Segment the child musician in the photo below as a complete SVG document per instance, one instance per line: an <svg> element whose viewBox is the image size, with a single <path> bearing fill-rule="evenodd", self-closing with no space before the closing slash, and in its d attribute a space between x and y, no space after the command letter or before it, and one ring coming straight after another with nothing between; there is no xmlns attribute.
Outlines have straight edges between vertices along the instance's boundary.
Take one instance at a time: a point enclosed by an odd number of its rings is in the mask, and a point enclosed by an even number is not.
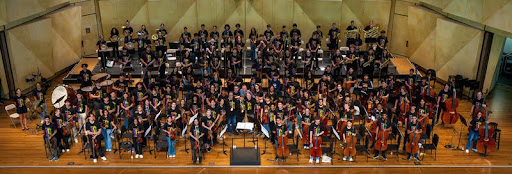
<svg viewBox="0 0 512 174"><path fill-rule="evenodd" d="M165 123L163 131L165 132L167 136L168 148L168 157L171 158L177 157L176 156L175 146L177 130L175 125L174 122L174 117L169 116L168 118L167 116L167 122ZM172 104L175 106L175 103Z"/></svg>
<svg viewBox="0 0 512 174"><path fill-rule="evenodd" d="M101 128L99 123L95 121L95 115L92 113L90 113L88 119L89 117L89 122L86 123L86 133L88 136L89 145L91 149L92 153L93 162L96 163L97 161L97 154L98 152L100 156L103 161L106 161L107 159L104 154L101 147L101 141L100 141L102 134ZM98 143L98 148L95 148L93 144ZM96 142L93 140L97 140Z"/></svg>
<svg viewBox="0 0 512 174"><path fill-rule="evenodd" d="M287 129L285 124L283 124L283 120L279 117L276 117L276 123L275 128L273 132L274 132L276 138L275 140L276 150L276 154L275 161L278 161L279 157L279 154L277 153L277 149L279 146L278 139L284 137L282 136L286 137L288 134ZM283 163L285 161L285 157L283 155L282 159Z"/></svg>
<svg viewBox="0 0 512 174"><path fill-rule="evenodd" d="M135 148L136 154L135 158L139 158L140 156L141 160L143 158L142 147L143 142L139 139L144 139L144 130L143 126L139 121L139 119L133 119L133 122L129 129L133 135L132 138L132 143L133 143Z"/></svg>
<svg viewBox="0 0 512 174"><path fill-rule="evenodd" d="M422 134L422 128L420 123L416 120L418 120L416 115L413 115L411 121L409 125L408 123L407 130L407 135L414 133L417 134L418 137L421 132ZM414 158L416 161L420 161L417 155L419 154L417 153L414 154ZM408 154L407 160L410 160L412 155L413 154L409 153Z"/></svg>
<svg viewBox="0 0 512 174"><path fill-rule="evenodd" d="M343 139L344 143L346 143L348 138L350 137L348 136L354 136L355 139L356 133L356 132L353 126L352 126L353 124L351 120L350 120L348 121L347 122L347 126L343 131ZM353 160L352 156L344 156L343 159L345 162L347 159L347 157L349 161L353 161ZM347 148L349 147L344 147Z"/></svg>
<svg viewBox="0 0 512 174"><path fill-rule="evenodd" d="M377 141L378 137L377 139L378 136L382 136L382 131L390 131L392 127L391 128L391 124L390 120L389 120L386 112L382 112L382 117L378 119L376 133L375 141ZM384 161L387 160L386 155L386 150L382 150L384 151L381 151L382 157ZM379 151L377 150L375 150L375 154L373 158L376 159L379 157ZM381 141L385 141L387 140L383 140ZM381 106L380 104L379 106Z"/></svg>
<svg viewBox="0 0 512 174"><path fill-rule="evenodd" d="M479 126L485 121L482 116L482 112L480 111L478 111L476 115L469 124L469 127L470 129L468 138L465 152L469 154L469 150L472 146L472 150L475 152L479 152L478 151L476 148L477 141L479 136Z"/></svg>
<svg viewBox="0 0 512 174"><path fill-rule="evenodd" d="M200 139L202 138L204 134L202 133L201 128L199 124L199 120L198 119L194 119L193 124L188 133L188 134L190 138L191 148L193 151L192 160L195 165L198 160L201 165L202 160L201 151L201 143ZM197 145L196 146L196 141L199 144Z"/></svg>
<svg viewBox="0 0 512 174"><path fill-rule="evenodd" d="M55 124L52 123L49 116L45 116L44 121L46 122L42 125L42 129L44 133L44 139L50 153L50 157L49 161L54 161L52 160L58 161L59 159L59 155L57 150L58 150L56 145L57 141L56 136L57 133ZM53 143L53 147L52 145Z"/></svg>
<svg viewBox="0 0 512 174"><path fill-rule="evenodd" d="M310 125L309 129L310 143L311 146L314 147L316 142L314 141L313 137L315 137L321 139L321 137L324 133L324 127L322 126L320 126L320 117L316 116L315 119L314 123ZM309 163L313 163L313 158L317 159L316 160L316 163L319 164L320 160L320 156L322 155L322 151L320 147L318 152L317 150L314 154L312 153L311 152ZM320 146L320 144L317 145Z"/></svg>

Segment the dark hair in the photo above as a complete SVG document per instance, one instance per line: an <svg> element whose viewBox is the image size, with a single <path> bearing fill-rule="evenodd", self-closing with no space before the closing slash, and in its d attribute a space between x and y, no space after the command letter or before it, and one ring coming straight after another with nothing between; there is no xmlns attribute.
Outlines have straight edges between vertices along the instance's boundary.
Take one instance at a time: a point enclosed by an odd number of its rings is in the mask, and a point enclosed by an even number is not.
<svg viewBox="0 0 512 174"><path fill-rule="evenodd" d="M184 27L184 29L189 29L186 27Z"/></svg>
<svg viewBox="0 0 512 174"><path fill-rule="evenodd" d="M316 28L320 28L322 26L318 25L317 24Z"/></svg>
<svg viewBox="0 0 512 174"><path fill-rule="evenodd" d="M291 26L296 27L297 27L297 24L295 23Z"/></svg>
<svg viewBox="0 0 512 174"><path fill-rule="evenodd" d="M229 29L230 27L230 25L229 24L225 24L224 28L228 27Z"/></svg>
<svg viewBox="0 0 512 174"><path fill-rule="evenodd" d="M236 27L240 27L241 26L238 22L235 26Z"/></svg>
<svg viewBox="0 0 512 174"><path fill-rule="evenodd" d="M88 66L88 64L85 64L85 63L81 65L82 69L83 67L87 68Z"/></svg>
<svg viewBox="0 0 512 174"><path fill-rule="evenodd" d="M201 24L201 28L203 26L205 26L205 24Z"/></svg>
<svg viewBox="0 0 512 174"><path fill-rule="evenodd" d="M271 27L271 25L269 24L267 24L267 27Z"/></svg>
<svg viewBox="0 0 512 174"><path fill-rule="evenodd" d="M286 25L283 25L282 28L286 28Z"/></svg>

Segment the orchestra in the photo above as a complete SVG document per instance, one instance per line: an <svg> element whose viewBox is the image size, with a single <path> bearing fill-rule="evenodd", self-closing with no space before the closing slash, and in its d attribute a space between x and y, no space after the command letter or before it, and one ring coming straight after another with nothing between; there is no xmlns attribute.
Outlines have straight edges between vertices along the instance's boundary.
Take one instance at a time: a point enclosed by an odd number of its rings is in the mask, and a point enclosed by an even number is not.
<svg viewBox="0 0 512 174"><path fill-rule="evenodd" d="M143 24L132 40L133 30L127 20L121 36L116 28L112 28L110 41L114 43L115 61L122 69L118 79L94 78L87 64L82 64L78 80L80 88L64 99L64 104L47 116L46 109L41 114L45 144L50 153L50 161L56 161L80 139L86 143L92 152L91 158L97 163L98 153L102 160L106 161L105 153L111 152L124 134L128 134L135 154L135 159L143 158L144 149L149 149L157 136L165 136L167 157L171 159L176 157L177 145L190 147L193 164L201 163L208 153L221 147L220 139L235 137L243 132L237 129L237 124L243 122L255 123L254 128L248 132L271 143L275 154L275 160L285 162L290 153L289 145L294 142L301 150L309 151L309 163L318 163L331 152L323 152L322 147L331 147L335 141L341 141L343 152L343 161L354 162L358 153L355 149L368 138L370 144L366 144L374 154L373 158L387 160L388 140L401 136L400 149L411 160L421 161L418 157L427 127L433 128L440 120L442 124L454 124L458 118L456 109L458 104L454 84L448 82L437 96L430 85L430 77L419 77L418 69L411 69L408 75L394 75L387 69L393 56L389 53L386 32L371 22L361 31L353 22L342 32L337 24L333 23L326 36L327 45L322 45L323 34L320 25L304 43L296 23L289 32L284 25L281 32L273 32L270 23L262 34L251 28L246 42L240 23L233 32L228 24L224 25L224 31L218 33L216 25L209 33L203 23L197 33L191 33L185 26L176 44L180 45L176 51L176 66L169 67L171 60L166 58L169 32L162 23L155 33L150 33ZM478 92L472 104L466 153L471 149L477 153L478 143L486 145L485 152L492 152L489 145L489 131L486 111L488 107L482 92ZM28 128L26 124L26 116L22 117L27 111L23 95L17 89L17 108L24 130ZM36 101L42 102L41 106L46 108L44 88L38 83L33 93ZM141 82L134 83L132 75L134 67L140 67ZM245 65L247 61L254 63L249 77L240 75L247 69ZM323 67L320 58L324 57L323 46L327 47L328 66ZM107 52L97 52L101 58L101 66L106 69ZM107 42L100 36L98 50L105 49ZM344 37L346 47L342 50L339 44ZM361 35L363 35L366 45L361 44ZM105 148L101 148L101 141L105 142ZM226 135L220 136L225 127ZM137 43L136 55L133 43ZM395 130L404 131L403 136ZM485 130L484 134L479 135L481 130Z"/></svg>

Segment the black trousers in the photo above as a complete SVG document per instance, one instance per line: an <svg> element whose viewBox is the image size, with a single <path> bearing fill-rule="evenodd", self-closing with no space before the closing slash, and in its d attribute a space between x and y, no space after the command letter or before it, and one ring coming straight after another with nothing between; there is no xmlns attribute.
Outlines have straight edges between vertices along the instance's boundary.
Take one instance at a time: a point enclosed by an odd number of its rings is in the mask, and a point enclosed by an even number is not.
<svg viewBox="0 0 512 174"><path fill-rule="evenodd" d="M132 143L133 143L136 153L136 154L141 155L142 155L142 144L144 143L141 143L137 142L137 137L133 137L132 139Z"/></svg>
<svg viewBox="0 0 512 174"><path fill-rule="evenodd" d="M105 156L102 150L101 142L100 137L101 136L98 136L96 137L98 145L98 149L93 149L94 147L92 146L93 142L92 136L90 135L88 135L89 143L90 141L89 145L88 145L91 150L92 154L92 158L95 159L99 158L98 157L98 153L100 157L104 157Z"/></svg>
<svg viewBox="0 0 512 174"><path fill-rule="evenodd" d="M200 164L202 160L202 156L200 150L202 149L195 149L195 141L196 143L195 139L191 138L190 137L190 141L192 152L193 152L192 156L192 160L194 163L197 162L198 157L199 158L199 162ZM200 142L199 144L201 144Z"/></svg>
<svg viewBox="0 0 512 174"><path fill-rule="evenodd" d="M441 101L438 107L436 119L434 124L434 120L433 119L433 124L431 125L435 125L435 123L438 123L440 118L441 112L447 111L446 110L444 101L443 104ZM444 122L441 118L442 123L444 123Z"/></svg>

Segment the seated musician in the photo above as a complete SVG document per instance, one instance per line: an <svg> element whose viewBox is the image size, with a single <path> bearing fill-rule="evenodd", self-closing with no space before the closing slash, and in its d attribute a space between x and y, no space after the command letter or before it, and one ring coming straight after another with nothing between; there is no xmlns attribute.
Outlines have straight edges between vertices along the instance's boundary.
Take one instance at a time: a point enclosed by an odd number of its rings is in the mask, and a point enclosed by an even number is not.
<svg viewBox="0 0 512 174"><path fill-rule="evenodd" d="M318 117L315 117L314 123L309 126L309 135L305 135L308 136L310 136L310 142L309 142L311 146L314 146L314 142L315 144L313 137L321 138L324 133L325 128L322 126L320 126L320 117L316 116ZM316 164L319 164L320 160L320 156L322 155L322 150L323 149L319 148L319 152L318 150L314 155L312 154L311 153L309 163L313 163L313 159L315 158L316 162ZM317 145L320 146L320 144Z"/></svg>
<svg viewBox="0 0 512 174"><path fill-rule="evenodd" d="M306 131L305 128L306 126L310 127L312 123L313 116L310 114L310 110L309 109L305 109L301 119L301 123L303 131L303 133L309 132L309 127ZM309 149L310 147L310 142L305 142L304 145L304 149ZM306 137L304 136L303 138L305 139Z"/></svg>
<svg viewBox="0 0 512 174"><path fill-rule="evenodd" d="M272 44L273 48L272 48L279 58L280 57L281 57L282 54L281 54L284 48L284 42L281 37L280 34L281 33L277 33L275 37L272 40Z"/></svg>
<svg viewBox="0 0 512 174"><path fill-rule="evenodd" d="M49 116L45 116L44 121L45 121L43 125L42 123L42 129L44 134L44 138L46 146L48 149L50 153L50 157L49 161L54 161L52 160L58 161L59 159L58 146L56 146L57 142L56 135L57 133L55 124L50 121L50 117ZM53 146L51 145L52 143L53 145Z"/></svg>
<svg viewBox="0 0 512 174"><path fill-rule="evenodd" d="M112 134L113 130L117 129L117 127L111 114L106 110L103 111L103 116L99 118L99 121L102 126L102 135L104 135L105 147L107 152L110 151L112 151Z"/></svg>
<svg viewBox="0 0 512 174"><path fill-rule="evenodd" d="M363 80L358 83L358 88L362 89L361 90L361 94L362 94L366 95L363 97L368 97L370 94L371 90L373 90L373 82L369 79L369 75L367 74L365 74Z"/></svg>
<svg viewBox="0 0 512 174"><path fill-rule="evenodd" d="M176 141L177 135L177 129L175 123L176 119L174 117L170 116L167 117L167 121L165 124L163 128L163 130L166 134L168 145L168 153L167 153L169 158L173 158L176 157L175 143ZM174 104L175 106L175 103Z"/></svg>
<svg viewBox="0 0 512 174"><path fill-rule="evenodd" d="M350 119L347 123L347 125L343 131L343 139L344 143L347 143L347 139L351 137L349 136L353 136L354 139L356 136L356 132L353 126L353 124L351 120ZM348 158L349 161L353 161L353 157L351 156L344 156L343 159L345 162ZM349 147L345 147L343 148L347 148Z"/></svg>
<svg viewBox="0 0 512 174"><path fill-rule="evenodd" d="M133 121L129 128L129 130L132 134L132 142L136 152L135 158L143 158L143 152L142 150L143 142L141 142L137 139L145 139L144 136L144 126L141 124L140 119L133 119ZM139 108L142 108L140 106L139 104ZM141 109L139 109L140 112Z"/></svg>
<svg viewBox="0 0 512 174"><path fill-rule="evenodd" d="M165 49L165 45L166 39L164 36L163 32L162 31L158 31L158 36L157 40L154 41L156 49L156 51L160 51L164 52L167 51L163 49Z"/></svg>
<svg viewBox="0 0 512 174"><path fill-rule="evenodd" d="M88 137L88 146L91 148L93 161L95 164L97 161L98 153L102 160L105 161L107 160L102 150L101 145L100 137L103 136L102 133L101 127L99 123L95 121L95 115L92 113L90 113L88 119L89 120L86 124L85 128L87 137ZM97 143L98 148L96 150L95 147L95 143ZM96 141L93 140L98 140L95 142Z"/></svg>
<svg viewBox="0 0 512 174"><path fill-rule="evenodd" d="M386 80L382 80L381 83L380 87L377 89L377 93L378 101L379 99L384 106L386 105L388 100L389 100L390 88L388 86L388 82L387 84Z"/></svg>
<svg viewBox="0 0 512 174"><path fill-rule="evenodd" d="M207 110L206 112L206 116L201 118L201 125L203 129L203 133L207 136L203 136L203 141L205 145L206 150L209 152L211 151L211 147L215 138L214 136L213 138L213 127L214 127L217 120L215 120L212 116L212 112L211 110ZM211 132L212 136L211 139L209 136Z"/></svg>
<svg viewBox="0 0 512 174"><path fill-rule="evenodd" d="M133 40L131 35L125 35L124 40L123 50L124 49L126 49L127 50L129 54L133 54L135 53L134 46L133 48L135 40L134 39Z"/></svg>
<svg viewBox="0 0 512 174"><path fill-rule="evenodd" d="M294 59L298 59L300 47L301 47L302 42L297 34L294 34L292 39L290 41L291 53Z"/></svg>
<svg viewBox="0 0 512 174"><path fill-rule="evenodd" d="M276 117L276 124L274 127L273 132L275 135L275 145L276 149L280 146L278 142L279 142L278 139L284 137L282 136L286 137L288 134L286 126L283 122L283 121L280 117ZM276 150L276 154L275 161L278 161L279 157L279 155ZM281 159L284 163L285 159L284 155L282 159ZM284 146L286 146L285 144ZM287 153L286 155L288 155Z"/></svg>
<svg viewBox="0 0 512 174"><path fill-rule="evenodd" d="M470 121L468 126L469 128L470 129L465 152L469 154L469 150L471 147L473 152L478 153L478 151L476 147L477 141L479 137L479 126L485 123L485 119L482 116L482 112L480 111L478 111L475 117Z"/></svg>
<svg viewBox="0 0 512 174"><path fill-rule="evenodd" d="M414 133L415 135L416 133L418 137L421 132L422 134L422 128L420 123L419 125L418 119L416 115L413 115L411 120L410 125L409 123L406 130L406 134L409 135ZM418 153L416 153L414 154L414 158L416 161L420 161L420 159L418 157ZM407 154L408 154L407 160L410 160L413 154L412 154L408 152ZM411 143L410 140L406 140L405 142ZM407 137L409 136L404 136Z"/></svg>
<svg viewBox="0 0 512 174"><path fill-rule="evenodd" d="M483 96L481 91L479 91L479 93L478 91L475 99L474 99L472 103L471 114L472 117L476 117L476 113L479 111L481 111L486 108L487 105L485 99L484 100L482 96Z"/></svg>
<svg viewBox="0 0 512 174"><path fill-rule="evenodd" d="M197 161L201 164L202 160L201 148L202 144L201 138L204 136L204 133L203 133L199 124L199 120L196 118L195 120L194 118L193 124L190 128L188 133L190 141L191 147L193 153L192 156L192 160L195 165Z"/></svg>
<svg viewBox="0 0 512 174"><path fill-rule="evenodd" d="M118 62L124 66L122 67L127 67L127 66L131 67L132 65L131 60L132 62L132 55L128 53L128 50L124 48L122 49L122 53L123 54L119 55Z"/></svg>
<svg viewBox="0 0 512 174"><path fill-rule="evenodd" d="M342 55L340 50L338 49L334 49L336 50L334 54L332 54L331 59L331 64L334 70L334 75L344 75L345 72L346 74L346 66L344 66L344 59Z"/></svg>
<svg viewBox="0 0 512 174"><path fill-rule="evenodd" d="M388 116L386 112L382 112L382 117L378 119L376 133L375 141L377 141L380 135L381 136L383 135L382 131L387 131L387 132L391 131L392 128L390 119L388 119ZM384 151L380 151L382 156L383 161L387 160L386 155L386 150L382 150ZM379 157L379 151L377 150L375 150L375 154L373 158L376 159ZM381 140L384 141L388 141L386 140ZM384 144L384 142L381 143Z"/></svg>
<svg viewBox="0 0 512 174"><path fill-rule="evenodd" d="M354 30L358 28L355 26L355 22L353 20L349 23L351 24L345 29L348 31ZM353 44L354 44L355 40L355 38L347 38L345 44L348 47Z"/></svg>

